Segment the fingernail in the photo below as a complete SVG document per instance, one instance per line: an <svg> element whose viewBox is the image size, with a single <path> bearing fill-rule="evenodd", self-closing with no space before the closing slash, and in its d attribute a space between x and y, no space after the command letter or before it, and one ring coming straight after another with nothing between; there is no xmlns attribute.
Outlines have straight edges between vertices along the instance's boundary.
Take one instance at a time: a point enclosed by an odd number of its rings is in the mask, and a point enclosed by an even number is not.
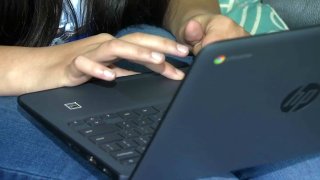
<svg viewBox="0 0 320 180"><path fill-rule="evenodd" d="M176 73L182 80L184 78L185 74L183 72L178 69L176 69Z"/></svg>
<svg viewBox="0 0 320 180"><path fill-rule="evenodd" d="M187 54L189 52L189 48L186 46L179 44L177 46L178 51L184 54Z"/></svg>
<svg viewBox="0 0 320 180"><path fill-rule="evenodd" d="M157 52L152 52L151 55L153 59L153 61L154 59L156 63L158 63L162 62L165 58L166 57L162 54Z"/></svg>
<svg viewBox="0 0 320 180"><path fill-rule="evenodd" d="M110 78L115 78L115 74L113 72L106 70L104 71L103 72L104 76Z"/></svg>

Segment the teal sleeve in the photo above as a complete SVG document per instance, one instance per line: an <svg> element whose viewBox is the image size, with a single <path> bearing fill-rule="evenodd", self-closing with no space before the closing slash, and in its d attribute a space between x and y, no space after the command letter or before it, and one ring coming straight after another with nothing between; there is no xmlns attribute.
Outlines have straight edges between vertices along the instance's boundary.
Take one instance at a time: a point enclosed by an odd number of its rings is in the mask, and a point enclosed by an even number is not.
<svg viewBox="0 0 320 180"><path fill-rule="evenodd" d="M269 5L261 3L259 0L219 0L221 11L222 14L228 16L236 22L252 35L269 33L281 31L288 30L288 28L284 21L281 18L273 8Z"/></svg>

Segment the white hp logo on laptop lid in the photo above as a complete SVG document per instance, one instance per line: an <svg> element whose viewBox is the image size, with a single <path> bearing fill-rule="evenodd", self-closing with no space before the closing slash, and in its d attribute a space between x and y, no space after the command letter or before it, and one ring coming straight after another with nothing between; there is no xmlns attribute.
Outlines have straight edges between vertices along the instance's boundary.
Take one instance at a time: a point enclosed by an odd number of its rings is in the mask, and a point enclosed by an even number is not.
<svg viewBox="0 0 320 180"><path fill-rule="evenodd" d="M67 103L63 105L69 109L70 110L74 110L83 108L82 107L82 106L76 102L71 102L73 103Z"/></svg>

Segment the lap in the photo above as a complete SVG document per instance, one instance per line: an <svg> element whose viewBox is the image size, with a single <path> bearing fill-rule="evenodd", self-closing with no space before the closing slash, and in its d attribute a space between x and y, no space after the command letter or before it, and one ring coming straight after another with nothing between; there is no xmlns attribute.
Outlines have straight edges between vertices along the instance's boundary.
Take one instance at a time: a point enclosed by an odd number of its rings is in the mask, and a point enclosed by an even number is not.
<svg viewBox="0 0 320 180"><path fill-rule="evenodd" d="M98 179L104 177L101 173L93 168L76 154L75 154L61 142L49 133L42 129L37 128L29 119L29 117L25 118L17 108L17 97L0 97L0 175L0 179L24 179L28 178L33 179L65 179L69 178L74 179Z"/></svg>
<svg viewBox="0 0 320 180"><path fill-rule="evenodd" d="M277 179L286 180L294 180L298 179L301 180L320 179L320 154L313 155L309 155L294 159L276 163L271 165L267 165L260 167L251 168L237 173L237 176L241 179L264 180L279 180Z"/></svg>

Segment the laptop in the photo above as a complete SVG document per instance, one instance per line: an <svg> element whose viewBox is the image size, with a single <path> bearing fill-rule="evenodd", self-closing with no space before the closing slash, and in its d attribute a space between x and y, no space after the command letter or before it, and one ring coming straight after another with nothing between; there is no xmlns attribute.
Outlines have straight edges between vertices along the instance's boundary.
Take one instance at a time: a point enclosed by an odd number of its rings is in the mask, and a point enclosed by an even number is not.
<svg viewBox="0 0 320 180"><path fill-rule="evenodd" d="M111 177L117 179L194 179L217 176L243 169L272 163L320 152L320 100L319 96L320 90L320 27L313 27L299 30L218 42L207 46L199 53L183 81L174 81L153 73L149 73L121 78L113 82L94 80L80 86L68 88L62 88L27 94L19 97L19 105L36 119L94 165Z"/></svg>

